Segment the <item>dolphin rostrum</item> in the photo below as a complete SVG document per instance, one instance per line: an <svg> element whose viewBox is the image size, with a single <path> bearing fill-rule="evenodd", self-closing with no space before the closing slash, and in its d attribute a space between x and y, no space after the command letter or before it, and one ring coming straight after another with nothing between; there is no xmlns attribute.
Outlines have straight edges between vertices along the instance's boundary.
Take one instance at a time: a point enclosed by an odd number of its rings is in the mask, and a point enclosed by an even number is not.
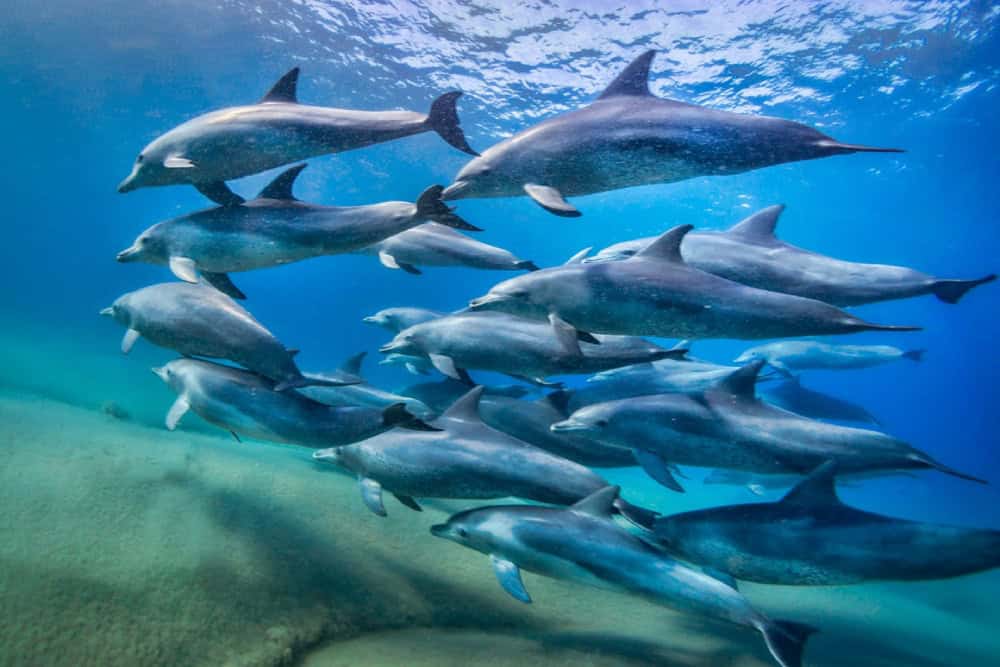
<svg viewBox="0 0 1000 667"><path fill-rule="evenodd" d="M466 141L454 106L461 92L446 93L434 101L428 115L407 111L362 111L303 105L297 101L298 66L283 76L257 104L226 108L201 115L170 130L147 145L137 157L131 172L117 188L123 193L144 187L180 184L190 184L220 205L242 204L242 198L232 192L225 182L319 155L342 152L433 130L458 149L477 156Z"/></svg>
<svg viewBox="0 0 1000 667"><path fill-rule="evenodd" d="M738 579L768 584L797 585L841 585L883 580L907 581L948 578L1000 567L1000 531L971 529L899 519L855 509L841 502L835 490L835 463L824 463L777 502L717 507L664 517L656 521L656 536L671 552L688 561L729 574Z"/></svg>
<svg viewBox="0 0 1000 667"><path fill-rule="evenodd" d="M523 506L496 506L471 509L450 517L446 523L431 526L432 534L488 555L499 583L508 594L525 604L533 602L519 574L521 568L544 576L634 595L673 609L752 628L761 633L772 656L781 667L800 667L804 643L816 629L803 624L773 620L756 610L731 582L683 564L648 542L617 525L611 515L619 487L608 487L597 491L567 508Z"/></svg>
<svg viewBox="0 0 1000 667"><path fill-rule="evenodd" d="M842 143L805 125L772 117L744 115L653 97L648 86L649 68L655 51L647 51L630 64L593 103L583 108L551 118L526 129L493 146L465 166L444 193L445 199L527 195L548 211L561 216L580 216L580 212L564 198L647 184L674 182L698 176L735 174L776 164L860 152L901 152L897 149L878 148Z"/></svg>
<svg viewBox="0 0 1000 667"><path fill-rule="evenodd" d="M396 333L415 325L444 316L444 313L427 309L412 307L394 307L381 310L372 315L364 317L363 322L379 326Z"/></svg>
<svg viewBox="0 0 1000 667"><path fill-rule="evenodd" d="M302 164L286 170L260 192L257 198L239 205L214 207L159 223L144 231L129 248L117 254L118 262L140 261L168 266L177 278L195 283L199 276L235 298L244 298L226 274L281 265L314 257L352 252L432 220L464 229L479 229L464 221L440 200L440 186L432 186L422 193L416 203L397 201L363 206L333 207L304 203L293 197L292 188L296 177L306 165Z"/></svg>

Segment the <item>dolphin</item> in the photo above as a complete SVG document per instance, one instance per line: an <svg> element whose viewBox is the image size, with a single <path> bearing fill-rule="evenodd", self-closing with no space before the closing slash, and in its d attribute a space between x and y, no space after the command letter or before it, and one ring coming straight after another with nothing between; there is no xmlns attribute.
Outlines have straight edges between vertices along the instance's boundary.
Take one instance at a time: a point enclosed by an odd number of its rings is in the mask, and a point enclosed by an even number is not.
<svg viewBox="0 0 1000 667"><path fill-rule="evenodd" d="M641 361L659 359L680 355L684 352L669 350L639 338L614 336L588 337L592 342L579 341L580 333L554 315L550 315L549 324L504 313L487 311L483 312L460 312L416 325L402 331L389 343L380 348L381 352L428 356L438 370L448 377L465 380L468 369L500 372L544 386L550 385L544 379L551 375L594 372Z"/></svg>
<svg viewBox="0 0 1000 667"><path fill-rule="evenodd" d="M796 414L814 419L855 422L879 425L879 421L872 413L862 406L847 400L808 388L802 385L800 378L792 377L779 382L767 384L762 393L768 402L778 407Z"/></svg>
<svg viewBox="0 0 1000 667"><path fill-rule="evenodd" d="M972 288L992 281L997 277L992 274L973 280L941 279L906 267L845 261L806 250L782 241L774 235L778 219L785 207L776 204L753 214L726 231L703 231L691 233L685 237L681 250L685 262L698 269L753 287L805 297L844 307L932 294L945 303L955 304ZM624 259L633 256L657 239L647 237L611 245L584 262Z"/></svg>
<svg viewBox="0 0 1000 667"><path fill-rule="evenodd" d="M738 356L734 361L743 364L759 359L763 360L770 366L787 375L793 375L805 370L849 370L869 368L902 359L918 362L923 358L924 350L902 350L896 347L885 345L836 345L810 340L791 340L770 343L750 348Z"/></svg>
<svg viewBox="0 0 1000 667"><path fill-rule="evenodd" d="M141 336L155 345L173 350L183 355L227 359L276 382L276 391L313 384L329 384L326 380L305 378L293 360L296 351L288 349L268 330L231 298L209 285L179 282L156 284L122 295L109 307L102 310L101 315L109 316L127 328L121 344L121 351L126 355Z"/></svg>
<svg viewBox="0 0 1000 667"><path fill-rule="evenodd" d="M804 479L805 475L793 474L760 475L737 470L717 469L710 472L702 481L702 485L717 485L740 486L746 487L754 495L761 496L770 491L779 490L786 491L798 484ZM914 474L904 471L877 471L838 475L838 481L843 486L857 486L857 482L874 478L883 478L891 476L908 477L912 478Z"/></svg>
<svg viewBox="0 0 1000 667"><path fill-rule="evenodd" d="M170 130L147 145L137 157L131 172L117 188L122 194L143 187L189 184L220 205L242 204L242 198L232 192L225 182L312 157L355 149L433 130L453 146L472 155L478 154L466 144L455 107L460 92L446 93L434 101L428 115L407 111L359 111L298 104L297 89L299 70L297 66L284 75L257 104L226 108L201 115Z"/></svg>
<svg viewBox="0 0 1000 667"><path fill-rule="evenodd" d="M364 381L361 375L361 368L366 352L362 352L349 358L334 375L320 374L306 374L306 378L333 379L346 375L357 378L358 382L341 386L311 386L301 388L299 392L320 403L337 406L362 406L380 409L385 409L393 405L402 403L410 413L423 420L432 419L436 414L432 409L420 401L411 397L392 393L378 388Z"/></svg>
<svg viewBox="0 0 1000 667"><path fill-rule="evenodd" d="M981 530L904 520L855 509L838 500L835 484L836 463L830 461L820 467L777 502L717 507L660 518L656 524L656 536L669 550L685 560L725 572L738 579L769 584L796 585L838 585L880 581L908 581L949 578L1000 567L1000 530Z"/></svg>
<svg viewBox="0 0 1000 667"><path fill-rule="evenodd" d="M440 185L424 190L415 204L400 201L349 207L331 207L305 203L295 199L292 190L295 179L306 164L289 168L261 191L257 198L239 205L214 207L159 223L144 231L131 246L118 254L118 262L144 262L169 266L176 278L195 283L200 273L210 283L235 298L245 298L228 277L228 273L267 268L315 257L355 251L431 220L466 229L477 229L453 213L440 199Z"/></svg>
<svg viewBox="0 0 1000 667"><path fill-rule="evenodd" d="M380 365L397 366L402 366L410 373L414 375L429 375L433 366L428 358L420 356L398 354L390 353L377 363Z"/></svg>
<svg viewBox="0 0 1000 667"><path fill-rule="evenodd" d="M447 199L528 195L541 206L556 215L574 217L582 214L564 198L641 185L675 182L699 176L735 174L776 164L860 152L901 152L897 149L845 144L804 125L771 117L736 114L654 97L648 88L649 68L655 51L647 51L630 64L590 106L545 120L497 144L465 165L443 195Z"/></svg>
<svg viewBox="0 0 1000 667"><path fill-rule="evenodd" d="M547 503L569 505L608 485L607 481L584 466L554 455L488 427L479 417L478 406L484 388L476 387L463 396L440 417L429 424L438 432L414 433L388 432L352 445L321 450L313 453L314 460L328 461L357 474L363 501L370 510L381 516L387 514L381 498L383 489L390 491L408 507L420 509L414 498L490 499L510 496ZM615 504L621 514L638 525L649 527L654 513L618 499Z"/></svg>
<svg viewBox="0 0 1000 667"><path fill-rule="evenodd" d="M423 382L407 386L400 393L420 400L439 414L445 411L460 398L469 391L469 387L466 383L448 378L437 381ZM482 385L485 397L498 396L512 398L523 398L533 390L523 384L513 384L501 386Z"/></svg>
<svg viewBox="0 0 1000 667"><path fill-rule="evenodd" d="M230 432L239 440L240 436L317 448L344 445L370 437L394 427L429 428L408 412L401 402L382 409L363 407L333 407L316 402L295 391L275 391L273 381L251 372L202 360L181 358L153 370L178 396L166 416L166 427L172 431L187 411L191 410L210 423ZM340 382L353 382L349 375Z"/></svg>
<svg viewBox="0 0 1000 667"><path fill-rule="evenodd" d="M427 309L410 307L396 307L381 310L373 315L364 317L363 322L376 325L396 333L415 325L444 316L444 313Z"/></svg>
<svg viewBox="0 0 1000 667"><path fill-rule="evenodd" d="M877 330L910 331L916 328L872 324L828 304L801 297L749 287L697 269L684 262L680 249L681 243L693 226L681 225L666 232L639 253L624 261L592 263L577 262L521 275L495 285L487 295L470 301L471 310L497 310L539 318L552 313L579 330L592 333L681 338L725 338L748 339L848 333Z"/></svg>
<svg viewBox="0 0 1000 667"><path fill-rule="evenodd" d="M523 505L482 507L461 512L430 528L432 534L488 555L499 583L508 594L525 604L533 602L521 579L520 568L545 576L633 595L673 609L754 629L761 633L772 656L781 667L799 667L805 642L816 629L803 624L773 620L756 610L733 585L675 560L662 550L617 525L612 516L613 504L618 494L618 487L608 487L597 491L567 508L536 507Z"/></svg>
<svg viewBox="0 0 1000 667"><path fill-rule="evenodd" d="M514 271L520 270L533 271L540 268L532 262L520 259L507 250L478 241L455 231L446 225L429 222L399 233L359 251L363 254L377 255L383 266L392 269L401 269L408 273L419 275L421 266L445 267L464 267L480 269Z"/></svg>
<svg viewBox="0 0 1000 667"><path fill-rule="evenodd" d="M659 481L668 463L701 467L726 468L758 473L806 473L827 460L836 460L840 472L847 473L888 470L934 469L958 477L982 483L986 482L946 466L925 453L900 440L880 432L825 423L800 416L765 403L755 396L755 383L763 362L756 361L736 371L713 388L701 394L668 394L638 397L586 406L550 428L557 432L577 432L609 444L635 449L637 458L650 475ZM676 480L664 484L672 489Z"/></svg>

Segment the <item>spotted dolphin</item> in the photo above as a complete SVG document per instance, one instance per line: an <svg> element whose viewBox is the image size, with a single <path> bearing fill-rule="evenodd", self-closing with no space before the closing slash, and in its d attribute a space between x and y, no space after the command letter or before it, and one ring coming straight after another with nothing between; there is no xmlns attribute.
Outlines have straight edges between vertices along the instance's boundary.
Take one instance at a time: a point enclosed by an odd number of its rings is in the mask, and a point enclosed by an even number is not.
<svg viewBox="0 0 1000 667"><path fill-rule="evenodd" d="M284 75L257 104L226 108L201 115L170 130L147 145L137 157L131 172L117 188L122 194L143 187L190 184L220 205L238 205L244 200L229 189L225 182L312 157L355 149L433 130L453 146L469 154L478 155L468 145L460 127L455 104L461 92L446 93L433 102L428 115L407 111L362 111L303 105L297 100L298 66Z"/></svg>
<svg viewBox="0 0 1000 667"><path fill-rule="evenodd" d="M938 278L907 267L846 261L797 247L777 238L774 230L785 206L775 205L756 212L726 231L698 231L687 235L681 247L683 259L693 267L750 286L814 299L842 307L933 294L944 303L955 304L971 289L994 280L994 274L971 280ZM654 241L656 236L622 242L606 248L584 262L625 259L634 255Z"/></svg>
<svg viewBox="0 0 1000 667"><path fill-rule="evenodd" d="M488 555L499 583L508 594L525 604L533 602L521 577L521 569L549 577L637 596L673 609L754 629L761 633L775 661L783 667L799 667L805 642L816 629L803 624L773 620L754 608L734 586L710 574L685 565L643 539L617 525L611 514L619 487L609 487L597 491L568 508L533 507L524 505L483 507L464 511L431 528L432 534Z"/></svg>
<svg viewBox="0 0 1000 667"><path fill-rule="evenodd" d="M722 571L738 579L768 584L797 585L843 585L885 580L906 581L949 578L1000 567L1000 530L981 530L898 519L853 508L843 503L837 496L834 477L837 465L828 461L776 502L717 507L660 518L655 527L656 536L671 552L688 561Z"/></svg>
<svg viewBox="0 0 1000 667"><path fill-rule="evenodd" d="M234 298L244 298L243 294L232 282L227 273L267 268L315 257L352 252L432 220L448 225L472 230L479 229L464 221L440 200L440 186L433 186L424 191L415 203L396 201L363 206L335 207L305 203L295 199L292 190L295 179L306 165L302 164L286 170L265 187L255 199L238 205L214 207L158 223L143 232L131 246L118 254L118 262L145 262L169 266L176 277L194 283L201 277Z"/></svg>
<svg viewBox="0 0 1000 667"><path fill-rule="evenodd" d="M591 105L540 122L491 147L464 166L443 195L447 199L528 195L546 210L561 216L580 216L580 212L564 198L641 185L674 182L698 176L735 174L776 164L860 152L901 152L897 149L844 144L805 125L772 117L737 114L655 97L648 88L649 70L655 51L647 51L630 64Z"/></svg>
<svg viewBox="0 0 1000 667"><path fill-rule="evenodd" d="M909 331L915 328L872 324L829 304L797 296L754 288L702 271L686 263L681 254L681 243L693 226L681 225L664 233L654 242L628 260L596 263L576 262L517 276L495 285L487 295L470 301L471 310L497 310L539 318L554 315L581 331L592 333L679 338L729 338L740 339L777 338L880 330Z"/></svg>

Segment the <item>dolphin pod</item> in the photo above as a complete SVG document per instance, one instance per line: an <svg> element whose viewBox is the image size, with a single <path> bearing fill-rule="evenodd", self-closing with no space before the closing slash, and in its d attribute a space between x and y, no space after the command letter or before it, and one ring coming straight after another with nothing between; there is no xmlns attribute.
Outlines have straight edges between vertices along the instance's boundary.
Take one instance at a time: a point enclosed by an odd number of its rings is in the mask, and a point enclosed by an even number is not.
<svg viewBox="0 0 1000 667"><path fill-rule="evenodd" d="M467 162L449 187L430 186L416 199L347 207L304 203L291 190L304 164L289 167L249 201L229 190L228 181L310 158L433 131L458 150L474 155L457 121L455 90L436 99L427 115L406 111L358 111L302 105L297 100L298 67L290 71L255 105L226 108L196 117L155 139L141 152L119 190L190 183L218 205L152 225L117 260L165 265L181 282L153 285L125 294L101 312L127 328L120 348L126 354L140 337L182 355L153 370L177 394L165 420L172 431L189 412L235 436L312 447L312 458L355 474L364 507L385 517L385 492L419 512L421 499L485 500L512 497L536 504L469 508L432 527L432 534L488 555L500 585L519 601L530 602L520 570L637 596L678 610L755 629L781 667L798 667L813 626L769 618L737 590L735 579L781 585L824 585L953 577L999 566L1000 533L905 521L849 507L837 498L833 478L844 483L929 470L981 481L886 433L828 422L876 420L863 406L803 387L799 373L820 369L856 370L922 354L885 345L845 345L786 339L810 336L914 331L917 327L874 324L842 308L928 294L950 304L993 278L946 280L900 266L848 262L789 245L774 234L783 206L765 208L725 231L692 231L691 224L615 244L588 258L586 248L561 265L541 268L511 251L472 239L455 230L479 231L443 202L452 200L526 195L556 216L581 215L567 197L754 169L841 154L898 150L842 143L807 126L781 119L730 113L654 97L648 87L652 50L637 57L592 104L526 128ZM391 391L361 378L362 351L330 373L302 372L292 351L233 299L245 298L229 275L324 255L375 254L384 266L418 275L425 266L527 272L496 284L462 310L447 312L406 305L384 308L362 319L392 334L381 363L420 375L441 372L446 378ZM666 516L625 500L595 468L639 467L663 487L683 492L684 466L710 468L704 484L741 484L757 494L795 484L780 502L712 508ZM688 357L689 340L667 347L641 336L693 339L778 339L745 351L733 366ZM512 375L519 384L474 387L468 371ZM551 376L587 375L586 380L538 397L539 387L563 386Z"/></svg>
<svg viewBox="0 0 1000 667"><path fill-rule="evenodd" d="M582 214L564 198L641 185L675 182L699 176L735 174L776 164L860 152L902 152L893 148L879 148L843 143L799 123L768 117L737 114L654 97L648 87L649 70L655 51L647 51L634 60L591 105L541 122L489 148L463 168L444 192L445 199L528 196L550 213L571 218Z"/></svg>

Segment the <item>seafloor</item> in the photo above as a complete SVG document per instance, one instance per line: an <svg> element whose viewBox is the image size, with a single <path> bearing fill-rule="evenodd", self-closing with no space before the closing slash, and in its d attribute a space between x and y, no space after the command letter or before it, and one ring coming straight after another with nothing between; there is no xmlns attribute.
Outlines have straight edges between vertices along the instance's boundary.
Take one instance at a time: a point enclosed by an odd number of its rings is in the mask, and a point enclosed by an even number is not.
<svg viewBox="0 0 1000 667"><path fill-rule="evenodd" d="M448 505L431 503L419 514L388 500L389 518L374 517L362 506L352 479L311 463L307 450L250 442L241 444L186 417L181 430L167 433L160 422L173 397L145 369L164 357L146 347L127 360L111 353L109 341L61 341L49 332L21 329L0 339L0 423L3 450L0 474L0 665L307 665L311 667L405 665L412 667L570 665L576 667L626 665L764 666L772 663L755 633L680 615L635 599L524 575L536 603L524 606L499 589L485 557L431 537L427 527L441 519ZM805 663L811 667L989 665L1000 653L999 572L943 582L818 589L740 586L747 596L774 616L807 622L823 629L809 644ZM684 498L658 492L642 500L661 509L747 499L744 493L712 487L710 498L695 485ZM103 413L100 406L111 399L131 415L124 421Z"/></svg>

